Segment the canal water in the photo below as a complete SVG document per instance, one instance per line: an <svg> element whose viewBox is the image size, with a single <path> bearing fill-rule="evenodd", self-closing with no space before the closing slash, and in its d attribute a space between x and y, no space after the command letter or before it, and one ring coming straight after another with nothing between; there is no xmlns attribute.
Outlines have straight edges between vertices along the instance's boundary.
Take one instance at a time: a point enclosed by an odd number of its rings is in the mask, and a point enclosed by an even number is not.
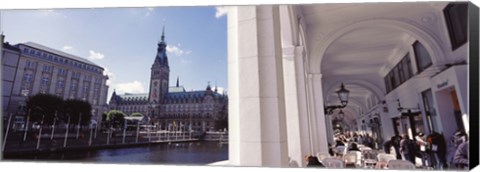
<svg viewBox="0 0 480 172"><path fill-rule="evenodd" d="M218 142L192 142L188 143L162 143L154 145L149 145L126 148L105 149L101 150L77 151L73 151L57 153L46 153L35 155L24 155L20 156L4 157L4 160L13 161L58 162L70 162L93 163L137 164L152 164L173 165L177 164L186 165L203 165L219 161L223 161L228 159L228 144L221 144Z"/></svg>

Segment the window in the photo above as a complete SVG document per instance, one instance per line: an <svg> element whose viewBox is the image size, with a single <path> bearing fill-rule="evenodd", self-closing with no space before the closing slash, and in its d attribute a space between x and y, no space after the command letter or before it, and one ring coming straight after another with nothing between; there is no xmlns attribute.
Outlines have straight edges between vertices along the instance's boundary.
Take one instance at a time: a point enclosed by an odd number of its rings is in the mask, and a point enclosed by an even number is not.
<svg viewBox="0 0 480 172"><path fill-rule="evenodd" d="M405 79L406 80L407 80L413 76L411 68L411 64L409 56L409 54L407 54L401 62L402 63L402 67Z"/></svg>
<svg viewBox="0 0 480 172"><path fill-rule="evenodd" d="M387 93L391 91L405 82L413 76L411 69L411 65L410 60L408 52L399 63L394 67L391 70L384 78L385 85Z"/></svg>
<svg viewBox="0 0 480 172"><path fill-rule="evenodd" d="M31 82L32 80L32 76L33 78L32 74L26 73L25 75L24 73L23 81L27 82Z"/></svg>
<svg viewBox="0 0 480 172"><path fill-rule="evenodd" d="M43 73L44 72L52 73L53 70L53 66L49 65L44 65L43 69Z"/></svg>
<svg viewBox="0 0 480 172"><path fill-rule="evenodd" d="M64 81L62 80L58 80L57 83L57 88L63 88L64 84Z"/></svg>
<svg viewBox="0 0 480 172"><path fill-rule="evenodd" d="M468 25L468 3L462 3L464 2L460 3L451 3L443 10L445 18L448 31L449 32L450 40L452 47L452 51L456 49L467 42L468 38L468 33L467 29Z"/></svg>
<svg viewBox="0 0 480 172"><path fill-rule="evenodd" d="M59 68L58 71L58 75L62 76L66 76L67 73L65 69Z"/></svg>
<svg viewBox="0 0 480 172"><path fill-rule="evenodd" d="M73 72L72 77L73 78L79 79L81 74L79 73L81 72Z"/></svg>
<svg viewBox="0 0 480 172"><path fill-rule="evenodd" d="M49 78L47 77L42 77L42 83L41 81L42 85L48 85L49 81Z"/></svg>
<svg viewBox="0 0 480 172"><path fill-rule="evenodd" d="M426 49L420 42L416 41L413 45L415 56L416 61L417 63L418 73L420 73L424 70L432 65L431 57Z"/></svg>
<svg viewBox="0 0 480 172"><path fill-rule="evenodd" d="M27 59L26 64L26 68L29 69L35 69L36 67L36 62L28 61Z"/></svg>

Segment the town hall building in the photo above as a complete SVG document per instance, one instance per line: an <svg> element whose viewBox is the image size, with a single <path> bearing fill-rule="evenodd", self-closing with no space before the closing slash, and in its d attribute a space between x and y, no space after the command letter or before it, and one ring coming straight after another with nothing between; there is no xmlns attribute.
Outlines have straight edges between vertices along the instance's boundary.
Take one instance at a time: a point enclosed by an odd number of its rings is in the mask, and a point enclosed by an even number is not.
<svg viewBox="0 0 480 172"><path fill-rule="evenodd" d="M135 94L127 93L120 95L114 91L110 100L109 105L110 110L119 110L128 115L135 113L140 113L144 115L149 124L153 124L158 126L163 129L176 130L188 130L188 128L197 131L211 131L226 128L228 105L228 98L226 94L218 92L217 88L212 88L209 82L205 90L193 91L186 91L184 87L180 85L178 76L175 86L169 86L170 68L166 51L167 45L165 41L164 31L163 30L160 43L158 43L157 54L151 68L150 87L148 93L141 93Z"/></svg>

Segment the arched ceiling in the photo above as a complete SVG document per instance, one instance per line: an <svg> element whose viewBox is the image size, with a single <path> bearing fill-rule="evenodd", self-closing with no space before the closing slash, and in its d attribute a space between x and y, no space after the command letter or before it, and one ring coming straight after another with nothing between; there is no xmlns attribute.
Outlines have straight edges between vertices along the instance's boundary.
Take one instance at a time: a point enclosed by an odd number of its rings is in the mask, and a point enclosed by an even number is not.
<svg viewBox="0 0 480 172"><path fill-rule="evenodd" d="M339 101L335 91L340 88L340 84L333 90L328 90L332 83L345 82L345 88L350 91L350 100L347 106L344 110L346 120L355 120L359 114L359 109L368 110L363 108L367 107L368 97L377 96L379 91L385 93L384 82L380 69L388 67L401 53L407 53L410 42L415 39L413 36L399 29L384 27L380 27L373 25L355 29L339 37L329 44L323 54L315 54L316 46L324 46L321 41L325 38L350 24L371 19L396 19L422 20L429 16L433 12L439 11L448 3L444 2L424 2L422 3L373 3L327 4L305 5L299 6L302 12L302 16L307 26L306 31L306 37L309 38L309 48L313 53L308 55L312 58L321 58L320 70L324 87L324 99L326 105L338 105ZM349 82L352 79L364 81L375 85L375 88ZM380 100L384 97L376 97ZM376 93L371 90L377 90Z"/></svg>

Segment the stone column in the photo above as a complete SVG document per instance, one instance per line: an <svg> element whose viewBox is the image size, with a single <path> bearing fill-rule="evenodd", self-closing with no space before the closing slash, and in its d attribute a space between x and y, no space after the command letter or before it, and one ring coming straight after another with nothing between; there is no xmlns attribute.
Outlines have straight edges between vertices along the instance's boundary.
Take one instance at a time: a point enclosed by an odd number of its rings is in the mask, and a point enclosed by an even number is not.
<svg viewBox="0 0 480 172"><path fill-rule="evenodd" d="M312 139L311 144L313 145L312 152L316 153L319 152L328 152L327 133L326 125L325 120L326 122L324 111L324 105L323 98L321 74L309 74L307 83L308 85L308 90L309 110L311 137Z"/></svg>
<svg viewBox="0 0 480 172"><path fill-rule="evenodd" d="M264 6L246 6L230 7L228 19L229 89L230 93L229 122L229 165L276 167L288 167L288 155L286 135L285 109L280 34L278 6Z"/></svg>
<svg viewBox="0 0 480 172"><path fill-rule="evenodd" d="M327 142L334 144L334 134L332 122L332 116L330 115L326 115L325 118L325 125L327 133Z"/></svg>
<svg viewBox="0 0 480 172"><path fill-rule="evenodd" d="M289 161L289 165L293 167L304 167L306 164L303 159L306 154L313 154L310 140L309 121L307 106L305 83L305 71L303 59L304 55L303 46L297 46L295 47L289 47L283 48L283 61L285 90L286 114L288 141Z"/></svg>

